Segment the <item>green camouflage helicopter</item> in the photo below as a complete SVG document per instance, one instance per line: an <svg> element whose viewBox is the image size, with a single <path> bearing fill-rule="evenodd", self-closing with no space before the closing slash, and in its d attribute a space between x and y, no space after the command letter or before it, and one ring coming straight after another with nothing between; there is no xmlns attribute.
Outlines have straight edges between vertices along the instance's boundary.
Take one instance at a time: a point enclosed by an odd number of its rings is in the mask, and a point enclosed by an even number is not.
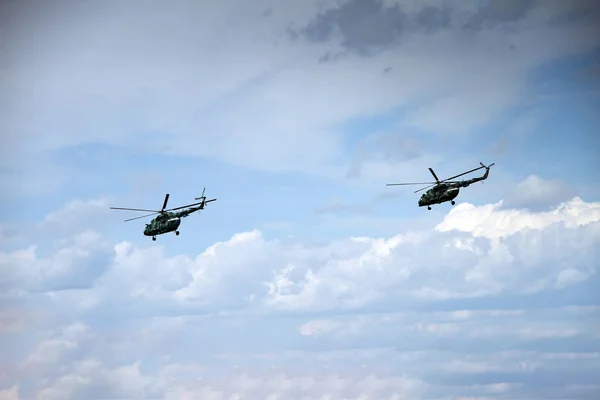
<svg viewBox="0 0 600 400"><path fill-rule="evenodd" d="M418 202L419 207L427 206L428 210L431 210L431 205L444 203L450 201L452 205L456 205L454 199L459 195L460 188L464 188L474 183L488 179L489 169L495 164L493 163L487 166L480 162L482 166L441 181L440 181L431 167L429 169L435 180L435 182L420 183L400 183L388 184L385 186L410 185L430 185L415 191L414 193L430 188L426 193L422 195ZM487 170L483 176L467 180L453 181L451 180L481 169L484 168Z"/></svg>
<svg viewBox="0 0 600 400"><path fill-rule="evenodd" d="M171 209L165 209L169 198L169 194L166 194L162 209L159 211L153 210L124 208L112 207L110 209L121 210L152 212L146 215L125 220L125 222L147 217L157 214L160 214L149 223L147 223L143 233L146 236L151 236L153 241L156 241L156 236L174 231L178 237L179 233L177 229L181 223L181 218L184 218L197 211L205 209L204 208L206 204L217 200L215 199L206 200L205 191L205 187L200 198L195 198L195 200L202 200L199 202ZM184 209L186 210L175 212L172 211Z"/></svg>

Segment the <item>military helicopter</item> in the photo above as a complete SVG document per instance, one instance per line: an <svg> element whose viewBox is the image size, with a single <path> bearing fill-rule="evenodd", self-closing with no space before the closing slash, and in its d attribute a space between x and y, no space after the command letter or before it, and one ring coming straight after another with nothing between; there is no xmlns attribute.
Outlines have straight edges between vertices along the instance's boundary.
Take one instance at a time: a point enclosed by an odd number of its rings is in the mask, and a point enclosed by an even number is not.
<svg viewBox="0 0 600 400"><path fill-rule="evenodd" d="M489 169L495 164L493 163L487 166L480 162L481 167L479 167L444 180L440 181L432 168L428 168L435 180L435 182L418 183L398 183L388 184L385 186L412 185L430 185L415 191L414 193L430 188L427 192L422 195L418 202L419 207L427 206L428 210L431 210L431 205L444 203L450 201L452 205L456 205L454 199L459 195L460 188L464 188L476 182L482 181L488 179ZM467 180L453 181L451 180L456 178L473 172L483 168L487 169L483 176Z"/></svg>
<svg viewBox="0 0 600 400"><path fill-rule="evenodd" d="M153 219L146 226L143 233L146 236L151 236L153 241L156 241L156 236L174 231L178 237L179 233L177 229L181 223L181 219L197 211L204 209L206 203L217 201L214 199L206 200L205 191L205 187L201 196L194 199L202 201L195 203L170 209L165 209L169 198L169 194L166 194L161 211L151 210L126 208L110 207L111 209L137 211L151 212L151 214L146 215L125 220L125 222L147 217L157 214L160 214ZM174 213L173 211L188 208Z"/></svg>

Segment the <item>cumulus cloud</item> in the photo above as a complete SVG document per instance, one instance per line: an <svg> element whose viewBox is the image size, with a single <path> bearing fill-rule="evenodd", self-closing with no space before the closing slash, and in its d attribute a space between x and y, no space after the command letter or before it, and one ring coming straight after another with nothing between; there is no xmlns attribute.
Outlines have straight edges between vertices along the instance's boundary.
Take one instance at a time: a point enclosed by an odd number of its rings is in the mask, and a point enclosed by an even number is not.
<svg viewBox="0 0 600 400"><path fill-rule="evenodd" d="M570 228L586 225L598 221L600 217L600 208L597 203L586 203L580 198L576 197L571 200L560 204L557 208L547 212L533 213L525 210L513 209L500 209L503 202L477 207L467 203L463 203L452 209L442 222L435 227L442 232L453 230L472 233L476 237L481 236L489 238L510 236L520 232L524 232L528 230L539 230L547 228L556 223L561 223Z"/></svg>
<svg viewBox="0 0 600 400"><path fill-rule="evenodd" d="M128 300L128 306L149 302L160 307L256 307L277 310L357 309L392 300L437 300L483 296L504 293L524 293L569 285L589 278L597 271L594 262L599 241L600 205L575 198L548 212L534 213L528 211L500 209L500 203L480 206L463 203L452 209L436 227L436 231L406 232L387 238L358 237L339 240L326 245L311 245L292 240L266 239L259 230L236 234L228 240L214 244L198 255L167 256L162 247L124 242L114 244L111 252L108 239L91 232L79 234L64 242L62 249L47 258L37 258L34 245L2 254L1 260L5 289L54 291L62 287L91 288L81 294L90 304L103 299L111 302Z"/></svg>
<svg viewBox="0 0 600 400"><path fill-rule="evenodd" d="M49 257L39 257L36 250L36 244L23 249L6 252L0 252L0 286L5 293L18 292L22 290L37 291L46 291L90 287L95 279L101 275L110 261L111 249L108 239L93 231L86 231L68 238L62 243L57 243L60 247Z"/></svg>
<svg viewBox="0 0 600 400"><path fill-rule="evenodd" d="M81 345L84 340L89 327L80 323L75 323L47 333L37 343L35 347L28 356L18 367L19 372L27 376L45 375L53 371L58 363L65 363Z"/></svg>
<svg viewBox="0 0 600 400"><path fill-rule="evenodd" d="M109 199L105 198L101 198L87 201L77 200L71 201L63 207L56 211L48 214L42 221L37 224L35 234L41 236L67 237L71 236L75 233L79 233L82 225L89 226L93 226L97 229L101 229L111 222L107 217L110 215L109 204Z"/></svg>

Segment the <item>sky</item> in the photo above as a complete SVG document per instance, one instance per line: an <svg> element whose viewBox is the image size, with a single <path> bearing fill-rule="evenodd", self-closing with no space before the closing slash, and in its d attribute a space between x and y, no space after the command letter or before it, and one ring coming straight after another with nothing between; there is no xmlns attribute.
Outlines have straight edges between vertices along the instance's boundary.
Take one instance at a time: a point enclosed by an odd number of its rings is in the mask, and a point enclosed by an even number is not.
<svg viewBox="0 0 600 400"><path fill-rule="evenodd" d="M0 399L406 400L593 399L600 397L600 184L597 173L600 166L600 6L592 0L461 1L327 0L116 1L0 0L0 240ZM419 209L417 187L386 187L387 182L430 182L429 166L443 179L480 165L494 164L487 180L462 190L455 202ZM139 214L109 207L159 208L168 192L170 208L192 203L203 191L216 201L182 221L179 235L143 236L144 220L122 222Z"/></svg>

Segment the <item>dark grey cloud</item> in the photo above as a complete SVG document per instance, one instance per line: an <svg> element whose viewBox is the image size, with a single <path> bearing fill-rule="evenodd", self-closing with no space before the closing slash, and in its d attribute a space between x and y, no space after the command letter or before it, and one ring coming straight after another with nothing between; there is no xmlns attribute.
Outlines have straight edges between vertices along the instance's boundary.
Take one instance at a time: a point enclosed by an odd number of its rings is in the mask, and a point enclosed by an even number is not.
<svg viewBox="0 0 600 400"><path fill-rule="evenodd" d="M565 26L573 24L591 23L598 22L600 15L600 3L596 0L572 0L567 3L569 3L570 9L547 22L550 25L561 26Z"/></svg>
<svg viewBox="0 0 600 400"><path fill-rule="evenodd" d="M375 51L384 49L394 44L399 40L403 30L409 20L398 4L387 8L381 0L353 0L344 2L341 6L327 10L321 13L305 27L298 30L290 30L292 37L299 37L314 43L327 42L337 35L341 36L341 44L345 49L357 52L364 55Z"/></svg>
<svg viewBox="0 0 600 400"><path fill-rule="evenodd" d="M451 27L451 11L449 7L445 6L440 8L432 6L424 6L417 14L413 22L413 27L417 30L421 30L427 33L435 32L440 29L446 29Z"/></svg>
<svg viewBox="0 0 600 400"><path fill-rule="evenodd" d="M440 6L426 5L414 12L409 13L400 4L386 5L383 0L349 0L336 7L328 9L320 13L305 26L299 29L290 29L290 34L294 39L301 38L314 43L328 42L337 37L341 46L347 51L356 52L362 55L371 55L399 44L404 35L412 33L431 33L462 26L462 30L476 32L487 26L517 22L526 17L536 4L536 0L492 0L482 3L480 7L465 16L454 12L450 5L456 8L457 4L449 3ZM329 61L336 58L329 54L320 61Z"/></svg>
<svg viewBox="0 0 600 400"><path fill-rule="evenodd" d="M478 8L477 11L468 18L465 28L475 30L479 30L486 26L492 26L500 24L512 23L517 22L525 18L528 14L537 4L537 0L489 0L483 3L482 7Z"/></svg>
<svg viewBox="0 0 600 400"><path fill-rule="evenodd" d="M267 8L264 12L263 10L262 16L265 17L271 17L273 14L273 9L271 8Z"/></svg>

